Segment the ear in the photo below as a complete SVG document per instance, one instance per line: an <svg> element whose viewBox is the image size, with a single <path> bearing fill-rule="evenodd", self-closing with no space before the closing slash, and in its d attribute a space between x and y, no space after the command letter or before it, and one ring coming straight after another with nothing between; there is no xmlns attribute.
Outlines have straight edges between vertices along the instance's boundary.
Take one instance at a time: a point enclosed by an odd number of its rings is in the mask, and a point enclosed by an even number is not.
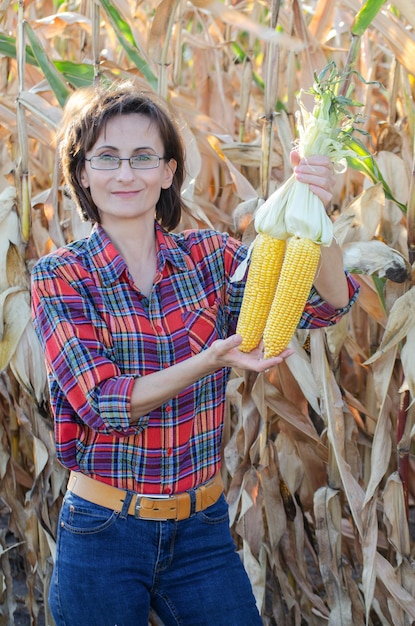
<svg viewBox="0 0 415 626"><path fill-rule="evenodd" d="M86 170L83 167L80 178L81 185L85 188L89 188L90 187L89 180Z"/></svg>
<svg viewBox="0 0 415 626"><path fill-rule="evenodd" d="M164 169L164 174L162 184L162 188L164 189L168 189L172 184L172 183L177 166L177 163L175 159L171 159L165 164Z"/></svg>

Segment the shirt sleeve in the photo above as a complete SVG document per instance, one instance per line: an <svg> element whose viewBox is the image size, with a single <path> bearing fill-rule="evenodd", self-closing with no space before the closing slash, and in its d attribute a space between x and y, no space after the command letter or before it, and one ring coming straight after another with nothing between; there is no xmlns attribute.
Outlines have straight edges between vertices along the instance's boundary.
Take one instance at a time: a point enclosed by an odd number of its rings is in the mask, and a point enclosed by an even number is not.
<svg viewBox="0 0 415 626"><path fill-rule="evenodd" d="M230 328L232 332L236 332L236 324L242 302L246 278L246 271L250 263L246 264L246 259L248 252L247 247L231 237L225 238L225 268L229 282L228 285L228 300L232 321ZM358 297L359 288L358 284L349 273L345 269L345 273L348 284L349 294L349 302L345 307L337 309L324 300L313 286L301 318L298 327L304 329L311 329L334 325L348 312ZM236 270L241 267L245 268L245 276L233 282L231 280Z"/></svg>
<svg viewBox="0 0 415 626"><path fill-rule="evenodd" d="M77 290L75 279L69 279L70 269L54 262L45 256L35 266L32 273L32 314L34 326L44 351L49 376L53 377L78 416L93 430L103 434L109 434L124 437L141 431L147 424L148 416L142 418L137 425L131 426L129 422L132 387L135 377L123 374L111 354L110 334L102 319L95 310L91 300Z"/></svg>
<svg viewBox="0 0 415 626"><path fill-rule="evenodd" d="M229 321L229 335L235 333L244 293L248 265L245 267L248 250L247 246L232 237L225 235L223 239L224 243L223 247L225 276L227 293L226 298L228 307ZM245 269L245 276L237 280L233 280L238 270L240 273L241 267Z"/></svg>
<svg viewBox="0 0 415 626"><path fill-rule="evenodd" d="M312 287L308 301L306 305L299 324L299 328L308 329L319 328L334 325L348 312L358 296L359 290L359 285L345 269L345 274L347 279L349 292L349 302L345 307L337 309L321 298L316 289Z"/></svg>

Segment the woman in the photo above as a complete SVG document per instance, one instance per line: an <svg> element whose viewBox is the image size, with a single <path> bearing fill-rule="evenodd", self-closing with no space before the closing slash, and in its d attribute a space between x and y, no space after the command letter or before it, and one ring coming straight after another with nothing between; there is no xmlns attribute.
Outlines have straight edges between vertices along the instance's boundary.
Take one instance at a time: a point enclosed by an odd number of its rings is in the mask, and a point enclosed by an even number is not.
<svg viewBox="0 0 415 626"><path fill-rule="evenodd" d="M180 192L184 177L184 150L177 128L164 107L138 92L132 83L120 84L103 91L87 90L76 93L69 105L59 150L64 175L83 216L95 224L90 236L43 257L33 270L33 319L44 349L49 378L58 459L71 473L60 516L56 560L50 591L50 605L57 626L147 626L151 606L166 625L203 626L251 626L262 624L248 579L231 538L225 500L219 472L226 385L231 367L261 372L276 365L291 353L288 349L275 358L264 360L260 345L248 355L238 349L242 338L234 334L245 284L229 281L246 254L246 247L227 235L207 230L174 234L183 208ZM333 324L351 307L357 288L344 271L340 250L335 243L323 251L312 303L307 305L303 326ZM305 165L295 154L296 174L329 206L333 181L329 160L313 156Z"/></svg>

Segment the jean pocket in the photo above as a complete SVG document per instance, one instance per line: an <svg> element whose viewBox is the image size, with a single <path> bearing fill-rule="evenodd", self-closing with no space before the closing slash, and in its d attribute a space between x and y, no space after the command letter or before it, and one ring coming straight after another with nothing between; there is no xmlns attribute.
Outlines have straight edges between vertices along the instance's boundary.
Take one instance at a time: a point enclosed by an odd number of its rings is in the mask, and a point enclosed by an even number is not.
<svg viewBox="0 0 415 626"><path fill-rule="evenodd" d="M114 524L118 517L118 513L110 509L97 505L71 493L67 492L64 499L60 515L60 527L74 534L92 534L101 532L107 529Z"/></svg>
<svg viewBox="0 0 415 626"><path fill-rule="evenodd" d="M229 524L228 504L227 503L224 494L222 494L216 503L215 503L204 510L197 513L196 515L201 522L209 524L221 524L225 522Z"/></svg>

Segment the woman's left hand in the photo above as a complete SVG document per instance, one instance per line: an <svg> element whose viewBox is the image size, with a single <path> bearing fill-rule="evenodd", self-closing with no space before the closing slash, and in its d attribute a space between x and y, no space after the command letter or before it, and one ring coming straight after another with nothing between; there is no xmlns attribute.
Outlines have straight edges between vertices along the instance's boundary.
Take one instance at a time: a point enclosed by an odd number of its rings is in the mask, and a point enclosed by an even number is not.
<svg viewBox="0 0 415 626"><path fill-rule="evenodd" d="M294 171L295 176L298 181L308 184L310 188L321 200L326 210L330 210L333 196L333 189L335 185L335 179L333 166L329 158L325 156L317 155L310 156L302 159L297 151L292 151L290 156Z"/></svg>

